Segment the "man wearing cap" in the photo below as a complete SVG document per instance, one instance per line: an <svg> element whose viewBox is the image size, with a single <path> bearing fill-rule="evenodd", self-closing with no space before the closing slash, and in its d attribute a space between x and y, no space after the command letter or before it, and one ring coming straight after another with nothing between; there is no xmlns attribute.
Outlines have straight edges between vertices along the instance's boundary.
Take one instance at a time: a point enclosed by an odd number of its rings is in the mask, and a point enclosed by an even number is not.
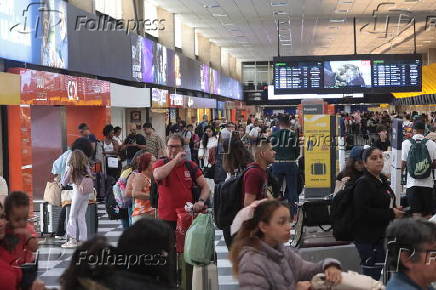
<svg viewBox="0 0 436 290"><path fill-rule="evenodd" d="M415 179L410 176L410 172L407 173L407 180L406 191L409 201L411 213L416 217L430 218L433 210L433 187L434 185L433 174L424 179ZM424 135L425 129L425 124L422 122L415 122L413 129L413 136L411 139L418 141L426 140L426 146L432 161L432 168L435 168L436 162L436 144L431 140L425 139ZM402 169L406 168L408 157L412 143L409 139L403 141L402 146Z"/></svg>

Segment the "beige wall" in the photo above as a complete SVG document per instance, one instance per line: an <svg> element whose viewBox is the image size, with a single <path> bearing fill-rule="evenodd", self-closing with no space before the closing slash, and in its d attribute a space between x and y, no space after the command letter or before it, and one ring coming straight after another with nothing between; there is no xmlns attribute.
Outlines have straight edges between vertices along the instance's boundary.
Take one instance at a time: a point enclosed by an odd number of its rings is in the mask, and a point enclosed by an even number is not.
<svg viewBox="0 0 436 290"><path fill-rule="evenodd" d="M436 63L436 48L429 48L427 53L426 55L428 64ZM425 60L424 63L426 62ZM424 59L424 56L423 57Z"/></svg>
<svg viewBox="0 0 436 290"><path fill-rule="evenodd" d="M237 59L236 60L236 79L240 81L242 80L242 64L241 60Z"/></svg>
<svg viewBox="0 0 436 290"><path fill-rule="evenodd" d="M90 13L94 13L94 0L69 0L68 2L77 7L80 9L81 9Z"/></svg>
<svg viewBox="0 0 436 290"><path fill-rule="evenodd" d="M165 10L161 8L157 8L157 14L159 19L165 19L165 29L163 30L159 30L159 42L165 46L169 48L174 49L175 47L174 26L174 14L170 13Z"/></svg>
<svg viewBox="0 0 436 290"><path fill-rule="evenodd" d="M214 69L219 70L221 69L221 48L214 43L210 43L210 61L211 65Z"/></svg>
<svg viewBox="0 0 436 290"><path fill-rule="evenodd" d="M199 59L202 63L209 64L210 62L210 43L208 39L204 37L200 34L198 34L198 55Z"/></svg>
<svg viewBox="0 0 436 290"><path fill-rule="evenodd" d="M229 55L229 72L230 72L229 76L233 77L231 78L236 78L237 74L236 73L236 59L233 55Z"/></svg>
<svg viewBox="0 0 436 290"><path fill-rule="evenodd" d="M221 49L221 70L223 74L229 75L229 54L225 49Z"/></svg>
<svg viewBox="0 0 436 290"><path fill-rule="evenodd" d="M194 45L195 37L195 29L187 25L182 24L182 48L183 54L193 59L195 59L195 43Z"/></svg>

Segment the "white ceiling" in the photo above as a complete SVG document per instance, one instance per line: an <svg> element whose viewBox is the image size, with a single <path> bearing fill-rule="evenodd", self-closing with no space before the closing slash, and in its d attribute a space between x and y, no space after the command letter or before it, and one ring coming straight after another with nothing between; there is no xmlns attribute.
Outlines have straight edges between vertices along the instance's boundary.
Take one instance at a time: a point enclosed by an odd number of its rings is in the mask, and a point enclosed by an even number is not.
<svg viewBox="0 0 436 290"><path fill-rule="evenodd" d="M416 18L417 44L417 52L424 52L430 47L436 47L436 0L430 0L258 0L154 0L157 5L173 13L180 14L183 22L195 27L199 32L243 61L262 60L270 60L277 55L277 18L280 24L280 55L312 55L335 54L350 54L354 53L353 38L353 18L356 18L357 53L413 53L413 19ZM389 18L389 25L385 24Z"/></svg>

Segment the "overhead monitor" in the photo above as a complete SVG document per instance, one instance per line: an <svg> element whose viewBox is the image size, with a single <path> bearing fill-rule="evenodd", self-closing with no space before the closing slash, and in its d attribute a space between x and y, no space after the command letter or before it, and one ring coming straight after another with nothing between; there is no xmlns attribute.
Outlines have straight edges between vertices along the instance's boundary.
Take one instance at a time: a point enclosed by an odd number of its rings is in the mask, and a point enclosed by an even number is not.
<svg viewBox="0 0 436 290"><path fill-rule="evenodd" d="M375 93L408 92L421 91L422 87L422 62L421 55L414 54L410 55L350 55L316 56L284 57L274 58L274 89L275 95L286 94L336 94L359 93Z"/></svg>

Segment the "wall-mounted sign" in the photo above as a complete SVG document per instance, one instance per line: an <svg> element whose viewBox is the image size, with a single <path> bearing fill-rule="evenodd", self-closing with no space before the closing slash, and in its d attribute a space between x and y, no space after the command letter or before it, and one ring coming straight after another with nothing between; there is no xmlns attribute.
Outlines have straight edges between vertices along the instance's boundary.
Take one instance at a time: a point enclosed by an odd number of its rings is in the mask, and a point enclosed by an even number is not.
<svg viewBox="0 0 436 290"><path fill-rule="evenodd" d="M42 71L29 70L20 68L14 68L9 71L21 75L21 104L42 105L81 105L110 106L110 82L82 77L78 77Z"/></svg>
<svg viewBox="0 0 436 290"><path fill-rule="evenodd" d="M185 107L191 108L193 109L202 108L206 108L215 109L217 104L215 99L201 98L188 96L184 96L185 98Z"/></svg>
<svg viewBox="0 0 436 290"><path fill-rule="evenodd" d="M156 88L152 88L152 108L168 108L168 98L169 98L168 94L168 90L164 90Z"/></svg>
<svg viewBox="0 0 436 290"><path fill-rule="evenodd" d="M184 96L179 94L171 94L169 98L170 98L170 102L169 106L172 107L183 107L184 105Z"/></svg>

